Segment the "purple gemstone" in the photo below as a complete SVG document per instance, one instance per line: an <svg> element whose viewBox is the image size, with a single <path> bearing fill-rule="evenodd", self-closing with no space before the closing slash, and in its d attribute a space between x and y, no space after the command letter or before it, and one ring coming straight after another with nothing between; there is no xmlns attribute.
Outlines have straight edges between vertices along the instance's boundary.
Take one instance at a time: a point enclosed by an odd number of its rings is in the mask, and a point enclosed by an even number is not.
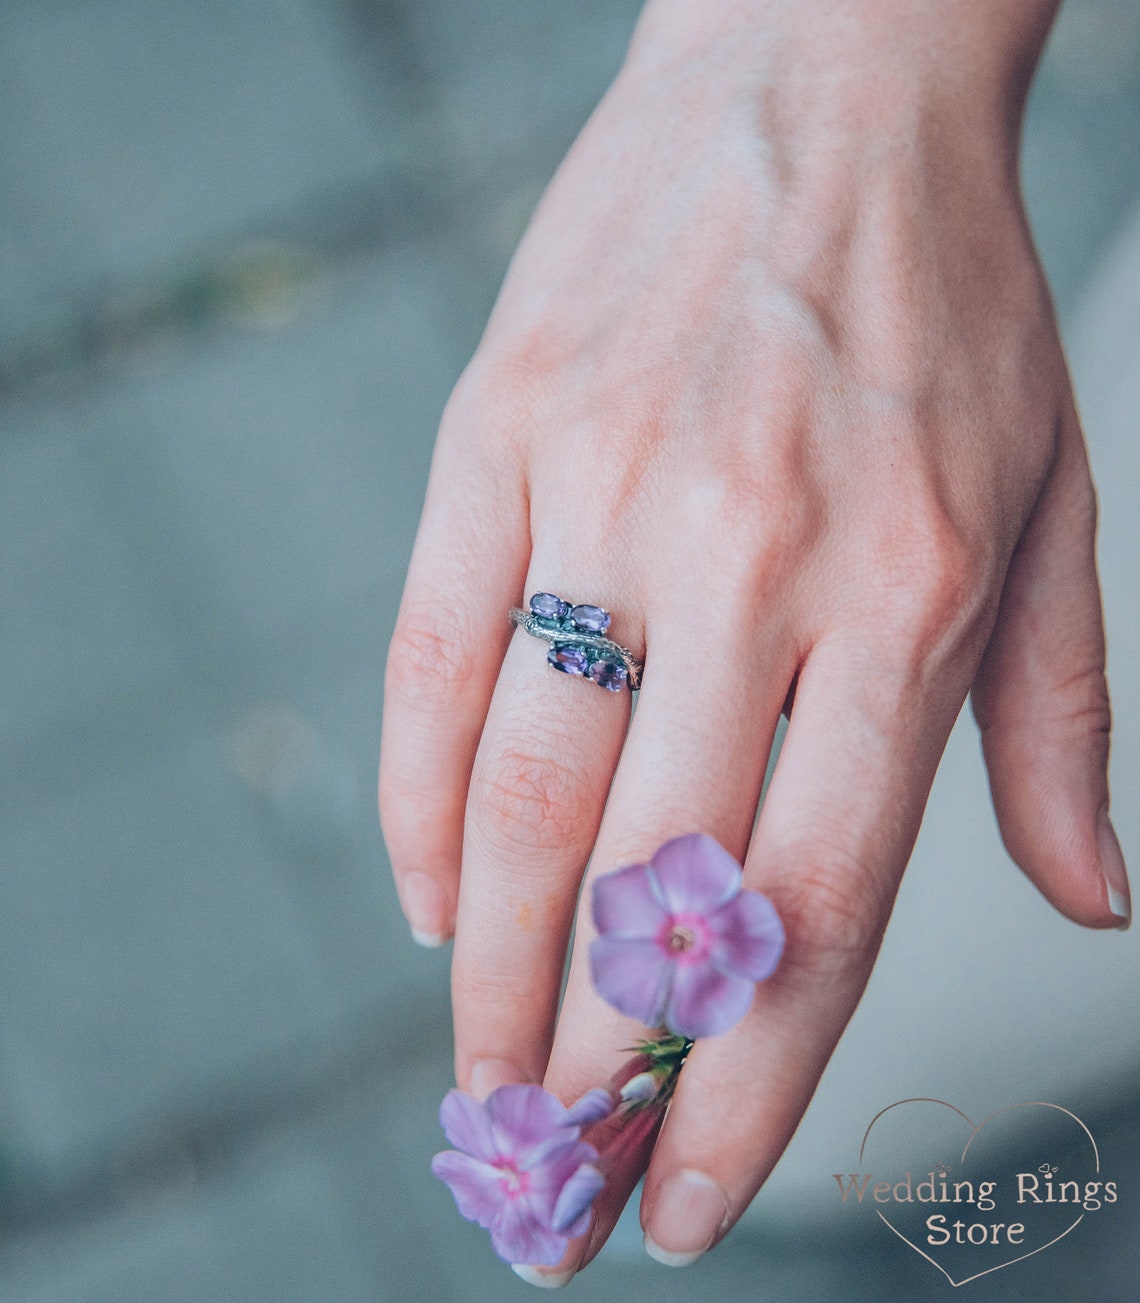
<svg viewBox="0 0 1140 1303"><path fill-rule="evenodd" d="M612 691L619 691L627 684L628 674L626 668L623 664L604 660L596 660L590 666L587 672L589 678L602 687Z"/></svg>
<svg viewBox="0 0 1140 1303"><path fill-rule="evenodd" d="M555 644L550 647L547 654L547 661L554 668L564 673L575 675L584 675L587 669L588 658L585 649L576 646Z"/></svg>
<svg viewBox="0 0 1140 1303"><path fill-rule="evenodd" d="M540 592L533 595L529 601L530 610L533 614L542 618L553 619L561 619L566 616L570 608L568 603L555 595L544 592Z"/></svg>
<svg viewBox="0 0 1140 1303"><path fill-rule="evenodd" d="M603 634L607 631L611 621L611 615L596 605L581 604L573 607L570 611L570 617L574 625L580 630L588 632Z"/></svg>

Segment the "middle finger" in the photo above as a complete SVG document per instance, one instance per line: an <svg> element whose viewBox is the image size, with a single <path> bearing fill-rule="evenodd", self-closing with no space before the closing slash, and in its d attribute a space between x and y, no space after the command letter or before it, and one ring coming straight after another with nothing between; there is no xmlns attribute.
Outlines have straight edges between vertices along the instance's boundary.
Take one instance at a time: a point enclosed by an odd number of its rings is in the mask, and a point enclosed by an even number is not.
<svg viewBox="0 0 1140 1303"><path fill-rule="evenodd" d="M692 630L681 620L669 620L661 631L650 628L651 654L636 716L617 770L589 878L626 864L646 861L669 838L698 830L710 834L741 860L750 837L774 733L798 660L795 644L774 619L760 633L752 622L733 622L727 609L721 627L704 629L698 644L716 650L713 656L695 654ZM593 933L588 907L582 906L569 981L547 1077L547 1086L566 1101L607 1080L627 1056L625 1052L647 1029L606 1005L592 987L586 950ZM592 1253L606 1237L638 1176L640 1154L630 1154L620 1170L610 1173L606 1190L595 1208L596 1229L586 1253ZM725 681L725 667L736 667L736 679Z"/></svg>

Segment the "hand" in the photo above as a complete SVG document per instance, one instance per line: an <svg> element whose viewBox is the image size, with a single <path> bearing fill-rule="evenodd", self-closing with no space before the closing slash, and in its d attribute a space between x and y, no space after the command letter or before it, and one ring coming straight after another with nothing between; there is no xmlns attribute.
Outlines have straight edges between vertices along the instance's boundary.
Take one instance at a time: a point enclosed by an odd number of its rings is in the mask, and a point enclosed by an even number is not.
<svg viewBox="0 0 1140 1303"><path fill-rule="evenodd" d="M948 734L971 687L1002 833L1012 856L1057 909L1087 927L1118 927L1130 908L1122 858L1106 814L1109 717L1094 549L1095 499L1062 351L1016 187L1017 130L1024 92L1051 4L863 5L856 11L768 3L693 6L660 0L647 10L624 69L556 175L514 260L483 340L444 414L424 513L388 663L380 794L383 823L404 910L423 940L456 936L453 971L457 1082L481 1096L506 1080L543 1081L566 1101L606 1079L638 1032L590 990L581 920L562 1014L555 1023L565 950L583 875L646 859L669 836L705 830L744 860L746 881L776 902L789 936L783 964L740 1026L692 1053L648 1169L642 1220L657 1251L686 1261L717 1240L740 1215L783 1151L867 980ZM509 629L506 610L540 589L611 610L613 636L647 661L633 725L626 698L546 670L542 644ZM593 1231L562 1264L570 1272L598 1251L638 1173L632 1166L599 1206ZM786 705L791 722L759 822L753 823L776 723Z"/></svg>

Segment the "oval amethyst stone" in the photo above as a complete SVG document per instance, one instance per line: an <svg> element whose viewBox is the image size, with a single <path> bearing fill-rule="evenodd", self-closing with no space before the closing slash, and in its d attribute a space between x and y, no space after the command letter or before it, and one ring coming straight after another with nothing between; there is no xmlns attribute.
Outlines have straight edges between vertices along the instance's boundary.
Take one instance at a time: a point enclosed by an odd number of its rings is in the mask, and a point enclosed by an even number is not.
<svg viewBox="0 0 1140 1303"><path fill-rule="evenodd" d="M559 671L572 675L584 675L587 669L588 659L585 649L572 645L554 644L549 649L547 655L548 664Z"/></svg>
<svg viewBox="0 0 1140 1303"><path fill-rule="evenodd" d="M619 691L626 685L628 678L626 667L621 663L604 660L596 660L590 666L587 672L589 678L602 687L612 691Z"/></svg>
<svg viewBox="0 0 1140 1303"><path fill-rule="evenodd" d="M529 600L529 608L533 615L549 619L561 619L566 616L570 608L567 602L555 595L544 592L540 592L533 595Z"/></svg>
<svg viewBox="0 0 1140 1303"><path fill-rule="evenodd" d="M603 634L607 631L611 621L611 615L601 608L593 605L581 604L573 607L570 611L570 617L575 627L582 631Z"/></svg>

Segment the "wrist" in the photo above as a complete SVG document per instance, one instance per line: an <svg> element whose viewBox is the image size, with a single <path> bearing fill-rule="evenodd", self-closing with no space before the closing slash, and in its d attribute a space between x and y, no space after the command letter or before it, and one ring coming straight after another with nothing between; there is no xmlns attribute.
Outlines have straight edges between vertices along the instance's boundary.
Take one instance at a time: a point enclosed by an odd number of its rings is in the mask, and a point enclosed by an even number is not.
<svg viewBox="0 0 1140 1303"><path fill-rule="evenodd" d="M941 112L967 129L975 125L990 136L1015 145L1029 84L1060 0L819 0L705 0L647 0L631 51L631 61L668 76L705 82L710 95L752 90L762 97L778 90L786 111L819 125L886 128L902 126L911 110Z"/></svg>

